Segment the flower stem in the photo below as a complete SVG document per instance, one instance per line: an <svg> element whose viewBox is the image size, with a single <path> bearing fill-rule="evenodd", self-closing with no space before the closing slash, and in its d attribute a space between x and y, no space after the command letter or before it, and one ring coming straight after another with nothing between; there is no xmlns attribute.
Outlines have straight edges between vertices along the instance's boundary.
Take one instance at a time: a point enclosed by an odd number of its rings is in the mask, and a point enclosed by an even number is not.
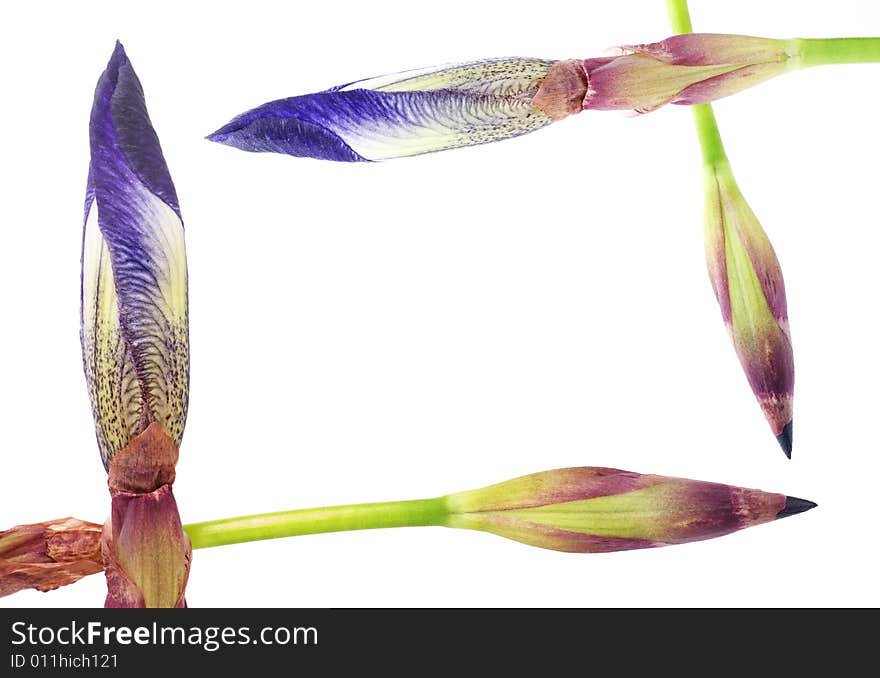
<svg viewBox="0 0 880 678"><path fill-rule="evenodd" d="M713 110L710 104L702 104L691 107L702 151L704 168L714 168L727 163L727 158ZM692 33L692 26L688 8L687 0L667 0L667 10L673 31L677 33Z"/></svg>
<svg viewBox="0 0 880 678"><path fill-rule="evenodd" d="M677 33L692 33L692 25L686 0L667 0L667 11L673 31Z"/></svg>
<svg viewBox="0 0 880 678"><path fill-rule="evenodd" d="M189 535L193 549L260 540L321 533L379 528L444 525L448 514L445 497L429 499L361 504L305 509L238 517L185 525L183 529Z"/></svg>
<svg viewBox="0 0 880 678"><path fill-rule="evenodd" d="M701 147L704 167L709 168L714 168L727 163L727 158L713 110L710 104L700 104L692 107L692 113Z"/></svg>
<svg viewBox="0 0 880 678"><path fill-rule="evenodd" d="M807 67L819 65L867 63L875 63L880 62L880 38L871 37L865 38L801 39L796 41L798 49L799 67Z"/></svg>

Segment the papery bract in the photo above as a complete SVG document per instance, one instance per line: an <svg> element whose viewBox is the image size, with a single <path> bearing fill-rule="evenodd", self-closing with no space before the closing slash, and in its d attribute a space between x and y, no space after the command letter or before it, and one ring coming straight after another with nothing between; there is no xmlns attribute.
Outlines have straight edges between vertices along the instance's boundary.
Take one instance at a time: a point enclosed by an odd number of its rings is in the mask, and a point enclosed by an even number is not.
<svg viewBox="0 0 880 678"><path fill-rule="evenodd" d="M101 525L72 518L65 518L34 524L22 525L0 532L0 597L30 588L46 591L78 581L82 577L99 572L103 569L101 550Z"/></svg>

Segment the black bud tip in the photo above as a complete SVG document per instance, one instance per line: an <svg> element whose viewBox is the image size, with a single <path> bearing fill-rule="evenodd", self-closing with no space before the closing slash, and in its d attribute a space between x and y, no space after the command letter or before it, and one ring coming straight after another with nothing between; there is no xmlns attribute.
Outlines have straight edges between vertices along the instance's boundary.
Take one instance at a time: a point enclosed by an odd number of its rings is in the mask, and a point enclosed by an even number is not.
<svg viewBox="0 0 880 678"><path fill-rule="evenodd" d="M785 505L781 511L777 514L776 518L778 519L801 513L816 507L817 504L811 501L789 496L787 496Z"/></svg>
<svg viewBox="0 0 880 678"><path fill-rule="evenodd" d="M785 426L780 434L776 436L777 440L788 459L791 459L793 440L793 422L789 421Z"/></svg>

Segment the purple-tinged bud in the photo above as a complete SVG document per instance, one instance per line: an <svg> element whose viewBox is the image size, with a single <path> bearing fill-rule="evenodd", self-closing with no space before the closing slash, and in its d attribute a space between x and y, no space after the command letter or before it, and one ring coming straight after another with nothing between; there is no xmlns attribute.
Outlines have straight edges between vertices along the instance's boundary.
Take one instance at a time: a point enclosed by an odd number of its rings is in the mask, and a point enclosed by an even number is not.
<svg viewBox="0 0 880 678"><path fill-rule="evenodd" d="M652 111L668 103L689 105L707 103L733 94L783 73L799 64L797 48L798 41L718 34L687 34L674 36L657 43L620 47L620 55L584 60L583 66L588 78L588 89L583 102L583 109Z"/></svg>
<svg viewBox="0 0 880 678"><path fill-rule="evenodd" d="M781 269L773 248L759 222L739 190L728 164L722 164L706 170L705 240L708 271L714 291L737 354L753 391L773 432L787 456L791 457L794 366L784 284Z"/></svg>
<svg viewBox="0 0 880 678"><path fill-rule="evenodd" d="M610 468L578 467L536 473L480 489L447 496L448 526L486 531L534 546L569 552L605 552L679 544L720 536L812 508L815 504L778 494L714 483L653 475L644 475Z"/></svg>

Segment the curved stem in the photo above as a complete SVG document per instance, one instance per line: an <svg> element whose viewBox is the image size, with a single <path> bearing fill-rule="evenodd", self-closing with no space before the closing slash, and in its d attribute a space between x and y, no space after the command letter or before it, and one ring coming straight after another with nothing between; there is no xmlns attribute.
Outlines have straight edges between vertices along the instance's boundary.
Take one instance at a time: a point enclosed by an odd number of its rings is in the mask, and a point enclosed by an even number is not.
<svg viewBox="0 0 880 678"><path fill-rule="evenodd" d="M238 517L184 525L183 529L189 536L194 549L252 541L330 532L382 528L439 525L445 524L448 513L445 497L430 499L337 506L297 510Z"/></svg>

